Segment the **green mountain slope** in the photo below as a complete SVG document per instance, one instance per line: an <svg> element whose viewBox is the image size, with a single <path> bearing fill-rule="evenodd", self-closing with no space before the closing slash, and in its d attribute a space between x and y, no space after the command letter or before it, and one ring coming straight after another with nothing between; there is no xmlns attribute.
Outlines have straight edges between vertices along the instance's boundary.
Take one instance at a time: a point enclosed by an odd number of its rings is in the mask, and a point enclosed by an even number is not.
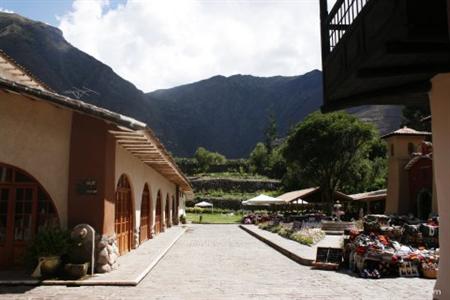
<svg viewBox="0 0 450 300"><path fill-rule="evenodd" d="M291 126L302 120L306 115L320 108L322 97L321 72L315 70L300 76L285 77L281 76L263 78L247 75L217 76L201 81L164 90L159 90L145 94L129 82L119 76L108 66L69 44L59 29L13 14L0 12L0 48L56 91L62 94L73 97L77 96L84 101L128 115L149 124L169 150L176 156L191 156L197 147L202 146L222 153L231 158L246 157L257 142L262 140L269 114L274 114L278 124L280 136L285 135ZM373 106L353 109L354 113L369 121L375 122L384 132L398 127L400 120L400 111L397 107ZM85 91L77 95L74 91Z"/></svg>

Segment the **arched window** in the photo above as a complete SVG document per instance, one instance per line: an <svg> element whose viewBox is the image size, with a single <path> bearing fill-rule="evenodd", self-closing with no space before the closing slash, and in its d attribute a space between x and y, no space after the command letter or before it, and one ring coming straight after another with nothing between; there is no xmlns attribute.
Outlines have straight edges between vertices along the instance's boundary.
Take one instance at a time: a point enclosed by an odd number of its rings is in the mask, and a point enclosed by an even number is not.
<svg viewBox="0 0 450 300"><path fill-rule="evenodd" d="M52 200L39 182L26 172L15 167L4 164L0 164L0 266L10 266L21 260L23 254L27 243L32 240L38 231L45 228L59 227L59 221L57 212Z"/></svg>

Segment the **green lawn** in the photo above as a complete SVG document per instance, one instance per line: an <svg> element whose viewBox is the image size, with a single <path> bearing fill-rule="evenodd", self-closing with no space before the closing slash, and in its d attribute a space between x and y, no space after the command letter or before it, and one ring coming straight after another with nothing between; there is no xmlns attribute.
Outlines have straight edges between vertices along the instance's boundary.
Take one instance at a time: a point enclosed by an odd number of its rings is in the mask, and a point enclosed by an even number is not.
<svg viewBox="0 0 450 300"><path fill-rule="evenodd" d="M202 219L202 223L209 224L231 224L240 223L241 219L242 219L242 215L238 214L234 215L224 214L215 214L206 213L202 214L203 218ZM199 223L199 218L200 214L191 213L187 213L187 220L192 222L193 223Z"/></svg>

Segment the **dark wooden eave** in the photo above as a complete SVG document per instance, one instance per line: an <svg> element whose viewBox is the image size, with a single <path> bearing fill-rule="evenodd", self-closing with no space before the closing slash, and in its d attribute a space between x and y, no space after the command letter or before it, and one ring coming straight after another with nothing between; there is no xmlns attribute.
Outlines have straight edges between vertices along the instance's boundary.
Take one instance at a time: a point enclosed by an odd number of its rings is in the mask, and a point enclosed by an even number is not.
<svg viewBox="0 0 450 300"><path fill-rule="evenodd" d="M435 74L450 72L450 44L447 0L420 1L412 0L338 0L329 14L326 0L321 0L322 53L324 84L324 112L354 106L372 104L422 104L428 102L428 93L431 87L430 80Z"/></svg>

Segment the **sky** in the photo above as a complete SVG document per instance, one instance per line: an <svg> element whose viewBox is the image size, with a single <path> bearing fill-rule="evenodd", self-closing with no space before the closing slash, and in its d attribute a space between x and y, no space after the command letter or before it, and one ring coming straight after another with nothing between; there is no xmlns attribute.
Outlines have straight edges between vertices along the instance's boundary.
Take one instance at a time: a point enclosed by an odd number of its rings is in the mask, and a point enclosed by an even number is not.
<svg viewBox="0 0 450 300"><path fill-rule="evenodd" d="M17 13L29 18L41 21L61 29L67 41L76 47L108 65L117 73L145 92L189 83L219 75L250 74L255 76L298 75L316 69L321 69L320 49L319 0L58 0L0 0L0 10Z"/></svg>

